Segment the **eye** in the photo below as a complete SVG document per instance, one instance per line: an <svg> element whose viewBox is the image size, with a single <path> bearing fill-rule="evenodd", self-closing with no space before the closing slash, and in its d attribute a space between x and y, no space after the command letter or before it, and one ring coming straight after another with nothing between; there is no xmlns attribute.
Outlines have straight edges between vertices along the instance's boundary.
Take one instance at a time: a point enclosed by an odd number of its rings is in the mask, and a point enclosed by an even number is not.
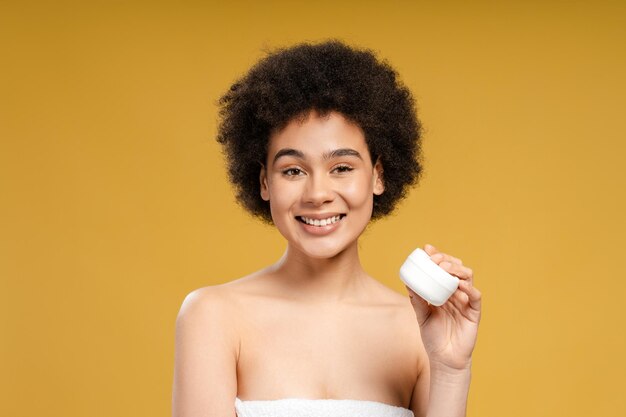
<svg viewBox="0 0 626 417"><path fill-rule="evenodd" d="M351 166L347 165L338 165L340 166L336 166L333 170L333 172L340 173L344 173L352 171L353 169Z"/></svg>
<svg viewBox="0 0 626 417"><path fill-rule="evenodd" d="M282 171L283 175L290 177L295 176L303 175L304 174L302 170L298 168L288 168Z"/></svg>

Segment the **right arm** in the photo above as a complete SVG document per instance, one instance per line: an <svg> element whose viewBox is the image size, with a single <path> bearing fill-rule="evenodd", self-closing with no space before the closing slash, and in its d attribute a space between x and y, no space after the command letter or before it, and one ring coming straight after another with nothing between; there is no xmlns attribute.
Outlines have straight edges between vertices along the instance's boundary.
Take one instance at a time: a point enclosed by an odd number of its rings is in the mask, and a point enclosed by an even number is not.
<svg viewBox="0 0 626 417"><path fill-rule="evenodd" d="M227 298L220 293L224 290L214 287L206 287L191 292L184 300L176 321L175 357L172 408L173 417L235 417L234 403L237 395L237 381L236 370L238 354L239 338L233 324L234 320Z"/></svg>
<svg viewBox="0 0 626 417"><path fill-rule="evenodd" d="M433 261L449 273L459 277L459 286L455 293L440 307L432 306L406 286L420 329L421 338L429 360L428 374L422 373L415 388L426 393L426 374L429 380L428 393L422 397L428 399L426 416L465 417L471 376L471 359L477 336L477 332L481 314L481 292L473 286L473 271L462 264L461 260L439 251L431 245L426 245L425 249ZM414 412L416 417L421 414Z"/></svg>

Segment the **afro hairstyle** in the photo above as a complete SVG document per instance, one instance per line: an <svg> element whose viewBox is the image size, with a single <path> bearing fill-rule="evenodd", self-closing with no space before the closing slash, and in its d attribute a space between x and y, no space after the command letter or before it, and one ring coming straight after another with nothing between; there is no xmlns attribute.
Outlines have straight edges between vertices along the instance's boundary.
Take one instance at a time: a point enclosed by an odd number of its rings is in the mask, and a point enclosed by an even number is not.
<svg viewBox="0 0 626 417"><path fill-rule="evenodd" d="M334 110L361 127L373 162L380 159L383 169L384 193L374 196L372 221L392 212L399 201L405 197L409 187L417 182L422 171L421 156L421 125L416 115L414 100L410 92L398 78L396 71L386 62L378 60L372 51L349 46L337 39L320 43L303 43L271 52L252 67L247 74L234 83L219 101L219 120L217 140L223 147L230 181L234 187L237 200L247 211L268 223L272 223L269 203L260 197L260 170L266 163L269 138L275 132L286 126L293 119L300 118L314 110L323 116Z"/></svg>

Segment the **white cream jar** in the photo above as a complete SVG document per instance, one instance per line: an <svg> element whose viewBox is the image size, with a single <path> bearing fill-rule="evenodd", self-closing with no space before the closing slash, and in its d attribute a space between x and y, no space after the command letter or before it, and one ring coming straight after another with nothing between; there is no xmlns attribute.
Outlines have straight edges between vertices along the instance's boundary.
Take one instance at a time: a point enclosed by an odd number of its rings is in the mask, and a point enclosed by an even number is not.
<svg viewBox="0 0 626 417"><path fill-rule="evenodd" d="M418 248L411 253L400 269L400 278L405 284L421 297L432 305L439 306L445 303L450 296L455 292L459 284L459 279L453 276L437 265L424 250Z"/></svg>

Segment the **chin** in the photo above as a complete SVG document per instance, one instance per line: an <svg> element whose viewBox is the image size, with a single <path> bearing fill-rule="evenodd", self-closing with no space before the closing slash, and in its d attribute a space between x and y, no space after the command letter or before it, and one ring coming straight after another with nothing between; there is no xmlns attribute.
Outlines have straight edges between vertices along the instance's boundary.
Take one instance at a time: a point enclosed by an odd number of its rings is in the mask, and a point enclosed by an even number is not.
<svg viewBox="0 0 626 417"><path fill-rule="evenodd" d="M302 239L297 238L293 240L288 239L290 248L291 247L305 256L314 259L331 259L341 255L356 246L358 241L358 236L355 236L354 239L346 239L347 236L342 236L342 238L332 237L328 237L324 239L319 239L311 240L306 238Z"/></svg>
<svg viewBox="0 0 626 417"><path fill-rule="evenodd" d="M340 255L350 248L352 244L340 245L335 242L329 245L310 243L312 242L307 242L307 244L300 244L292 245L296 250L300 252L304 255L310 258L315 259L331 259L336 257Z"/></svg>

